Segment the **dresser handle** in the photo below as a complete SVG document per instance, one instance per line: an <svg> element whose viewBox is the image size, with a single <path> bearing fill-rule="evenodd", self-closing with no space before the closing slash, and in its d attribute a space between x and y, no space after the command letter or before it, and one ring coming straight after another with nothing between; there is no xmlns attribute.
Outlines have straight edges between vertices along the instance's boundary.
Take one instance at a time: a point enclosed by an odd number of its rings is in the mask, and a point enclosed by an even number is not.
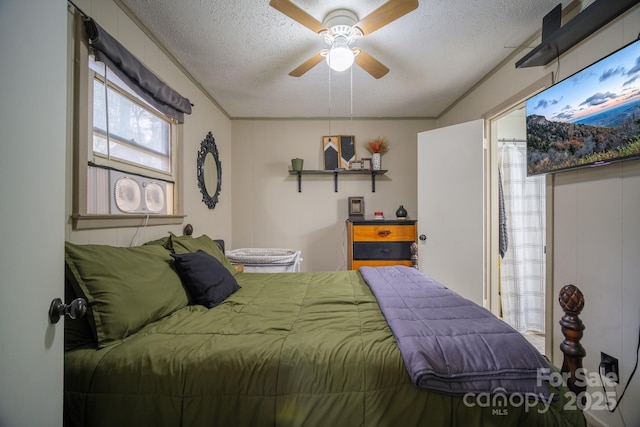
<svg viewBox="0 0 640 427"><path fill-rule="evenodd" d="M380 252L384 254L388 254L390 253L390 249L388 248L382 248L384 249L380 249Z"/></svg>
<svg viewBox="0 0 640 427"><path fill-rule="evenodd" d="M389 230L379 230L378 233L378 235L382 237L386 237L390 235L391 233L391 231Z"/></svg>

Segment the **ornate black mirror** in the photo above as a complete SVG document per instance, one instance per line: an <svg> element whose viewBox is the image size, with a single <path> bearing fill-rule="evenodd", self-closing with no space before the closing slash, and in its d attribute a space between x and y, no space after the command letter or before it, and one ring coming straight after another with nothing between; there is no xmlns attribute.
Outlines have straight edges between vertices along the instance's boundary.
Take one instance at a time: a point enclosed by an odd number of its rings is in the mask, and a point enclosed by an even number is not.
<svg viewBox="0 0 640 427"><path fill-rule="evenodd" d="M221 165L215 139L210 131L202 142L197 158L197 175L198 185L203 196L203 202L211 209L215 208L217 203L221 188L221 180L222 178Z"/></svg>

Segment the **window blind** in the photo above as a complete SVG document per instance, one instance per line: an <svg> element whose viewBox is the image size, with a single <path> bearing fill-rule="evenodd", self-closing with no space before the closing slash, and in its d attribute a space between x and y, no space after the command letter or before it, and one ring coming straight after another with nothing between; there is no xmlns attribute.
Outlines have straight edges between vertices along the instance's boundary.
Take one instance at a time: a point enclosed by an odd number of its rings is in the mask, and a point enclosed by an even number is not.
<svg viewBox="0 0 640 427"><path fill-rule="evenodd" d="M139 95L162 113L182 123L184 122L184 114L191 114L192 106L189 100L171 88L162 81L122 45L91 18L87 18L84 23L85 32L90 46L94 52L96 60L104 63L125 82Z"/></svg>

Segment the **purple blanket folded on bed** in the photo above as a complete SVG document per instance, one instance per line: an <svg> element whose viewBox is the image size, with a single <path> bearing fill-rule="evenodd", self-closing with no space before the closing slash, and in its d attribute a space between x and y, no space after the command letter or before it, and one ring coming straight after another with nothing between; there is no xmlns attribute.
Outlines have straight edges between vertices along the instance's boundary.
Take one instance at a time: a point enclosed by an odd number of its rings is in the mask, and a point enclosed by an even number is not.
<svg viewBox="0 0 640 427"><path fill-rule="evenodd" d="M420 388L454 394L477 393L518 393L548 397L550 393L545 383L538 381L540 369L548 370L548 366L542 355L518 332L484 308L466 299L413 268L401 266L386 267L360 267L360 272L370 287L394 335L411 379Z"/></svg>

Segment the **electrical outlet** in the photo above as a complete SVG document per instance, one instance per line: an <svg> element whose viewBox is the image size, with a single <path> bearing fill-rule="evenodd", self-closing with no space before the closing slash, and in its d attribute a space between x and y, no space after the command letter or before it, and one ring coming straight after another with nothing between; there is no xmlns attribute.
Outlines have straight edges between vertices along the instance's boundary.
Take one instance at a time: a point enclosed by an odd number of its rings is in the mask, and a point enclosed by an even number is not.
<svg viewBox="0 0 640 427"><path fill-rule="evenodd" d="M619 374L618 359L611 356L601 351L601 364L600 362L601 370L601 374L611 379L616 383L619 383Z"/></svg>

